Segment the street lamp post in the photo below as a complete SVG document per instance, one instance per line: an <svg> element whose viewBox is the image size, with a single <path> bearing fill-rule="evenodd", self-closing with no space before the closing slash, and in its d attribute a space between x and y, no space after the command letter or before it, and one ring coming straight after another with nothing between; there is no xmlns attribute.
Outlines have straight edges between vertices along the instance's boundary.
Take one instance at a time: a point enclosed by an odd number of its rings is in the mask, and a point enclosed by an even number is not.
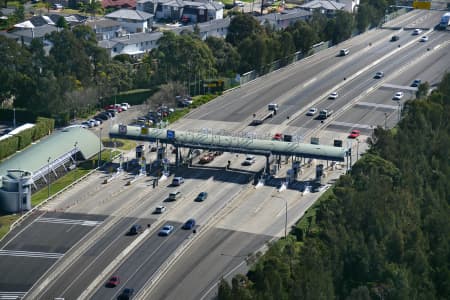
<svg viewBox="0 0 450 300"><path fill-rule="evenodd" d="M385 130L387 130L387 118L388 114L386 113L384 113L385 120L384 125Z"/></svg>
<svg viewBox="0 0 450 300"><path fill-rule="evenodd" d="M358 138L356 139L357 143L356 156L356 160L358 160L359 156L359 144L360 142Z"/></svg>
<svg viewBox="0 0 450 300"><path fill-rule="evenodd" d="M102 138L102 127L100 127L100 132L99 143L99 147L98 162L98 168L100 168L101 154Z"/></svg>
<svg viewBox="0 0 450 300"><path fill-rule="evenodd" d="M16 126L16 119L15 108L13 108L13 127L15 130Z"/></svg>
<svg viewBox="0 0 450 300"><path fill-rule="evenodd" d="M50 163L51 157L49 157L48 160L48 168L47 177L48 193L48 199L50 196Z"/></svg>

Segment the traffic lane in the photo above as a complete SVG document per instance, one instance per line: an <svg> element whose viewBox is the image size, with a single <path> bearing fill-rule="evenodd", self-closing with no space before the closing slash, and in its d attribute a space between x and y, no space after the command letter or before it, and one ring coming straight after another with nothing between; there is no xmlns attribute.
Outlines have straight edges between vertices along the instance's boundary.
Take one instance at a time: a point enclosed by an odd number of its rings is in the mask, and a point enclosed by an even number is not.
<svg viewBox="0 0 450 300"><path fill-rule="evenodd" d="M58 260L54 258L46 258L15 256L10 256L0 255L0 273L5 275L0 276L0 292L27 292L39 278Z"/></svg>
<svg viewBox="0 0 450 300"><path fill-rule="evenodd" d="M183 200L177 210L172 212L167 218L175 221L184 222L190 218L194 218L199 225L203 225L208 220L234 198L239 195L240 192L249 186L245 185L233 183L224 183L220 181L216 181L213 179L201 182L199 182L199 186L195 192L194 197ZM241 177L239 180L243 182L248 182L248 174L241 174L234 172L224 172L227 176L236 177ZM201 192L208 192L208 197L203 202L196 201L196 196Z"/></svg>
<svg viewBox="0 0 450 300"><path fill-rule="evenodd" d="M248 254L256 251L266 242L270 240L271 236L253 234L242 232L213 228L204 235L194 244L187 251L161 279L158 283L152 290L149 299L174 300L180 299L180 294L184 300L199 300L224 276L228 274L245 260Z"/></svg>
<svg viewBox="0 0 450 300"><path fill-rule="evenodd" d="M290 91L300 84L308 81L315 75L326 69L335 62L343 61L336 57L338 50L334 49L325 50L320 53L324 58L312 65L308 59L269 75L259 78L255 81L231 92L224 95L220 101L216 101L214 106L211 105L203 110L200 109L189 115L190 118L219 120L228 121L241 121L276 99L280 96L280 91ZM364 47L366 47L367 36L359 36L351 40L353 44L359 40L363 40ZM366 35L376 38L385 33L377 32L371 32ZM224 116L224 109L231 114ZM224 119L224 117L231 117L231 119ZM355 49L360 46L354 45ZM295 77L296 81L290 80Z"/></svg>
<svg viewBox="0 0 450 300"><path fill-rule="evenodd" d="M76 224L70 224L43 222L38 221L46 215L36 219L34 223L2 249L6 250L25 251L42 252L63 254L97 226L84 226Z"/></svg>
<svg viewBox="0 0 450 300"><path fill-rule="evenodd" d="M123 218L110 229L106 232L104 236L84 253L79 258L76 264L73 264L58 277L40 297L42 299L52 299L57 298L76 299L84 290L111 261L111 257L115 257L124 250L135 237L125 235L128 229L137 222L135 218ZM140 220L141 223L152 222L148 220Z"/></svg>
<svg viewBox="0 0 450 300"><path fill-rule="evenodd" d="M165 261L170 255L192 232L180 229L181 223L170 222L170 224L175 226L175 231L170 235L166 237L158 236L157 232L151 236L128 257L113 274L119 276L121 280L120 284L114 288L109 288L104 285L98 288L92 299L115 299L124 288L133 288L137 292Z"/></svg>
<svg viewBox="0 0 450 300"><path fill-rule="evenodd" d="M425 10L424 13L420 14L417 19L411 19L409 23L402 25L406 28L428 28L433 29L438 23L439 25L440 19L441 17L444 12L440 11L430 10Z"/></svg>

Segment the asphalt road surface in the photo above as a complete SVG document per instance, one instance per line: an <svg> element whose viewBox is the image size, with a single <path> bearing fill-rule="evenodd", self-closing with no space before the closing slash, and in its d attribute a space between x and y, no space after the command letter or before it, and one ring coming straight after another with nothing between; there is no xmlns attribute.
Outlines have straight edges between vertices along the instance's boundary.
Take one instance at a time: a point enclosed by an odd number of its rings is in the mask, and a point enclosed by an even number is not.
<svg viewBox="0 0 450 300"><path fill-rule="evenodd" d="M186 182L180 187L170 186L170 178L153 188L152 184L154 177L143 177L129 185L135 175L125 172L107 184L102 184L109 174L97 172L44 207L45 213L26 224L1 247L0 266L13 275L0 279L0 291L12 294L22 295L31 289L28 299L50 299L54 297L76 298L83 294L97 299L114 298L125 287L133 287L139 295L150 295L150 299L175 299L181 295L187 299L209 299L215 294L217 281L223 276L229 278L236 272L245 270L249 254L259 250L269 240L283 236L285 228L294 223L314 202L320 193L307 193L307 183L314 178L314 163L302 164L302 174L296 183L285 190L279 188L290 164L283 163L278 176L260 188L249 184L264 165L264 159L259 157L254 165L242 168L243 155L225 153L206 166L195 165L172 170L175 175L186 177ZM393 126L398 119L398 111L406 100L414 97L409 85L416 78L435 84L448 68L449 44L449 35L445 32L422 32L430 37L428 42L418 43L419 36L411 36L412 28L432 28L439 20L441 12L415 11L387 24L394 29L402 26L403 30L385 29L373 30L283 69L258 79L224 95L194 111L184 119L172 125L172 129L195 130L205 128L224 133L254 133L259 137L270 138L276 132L295 134L296 140L306 140L311 136L319 136L324 143L331 143L336 137L345 141L350 128L364 129L360 147L361 152L366 146L362 139L371 134L372 127L383 124ZM253 113L266 110L270 102L280 103L280 114L262 126L248 127ZM304 114L310 106L335 109L335 114L323 123ZM141 235L130 237L124 234L135 223L152 226ZM179 228L190 217L197 218L198 231L195 235ZM166 222L175 225L177 230L168 237L158 237L157 232ZM121 276L121 286L111 289L104 286L108 277L115 274ZM329 168L325 189L345 170ZM166 201L168 194L176 189L182 193L182 198L174 202ZM210 195L206 201L200 203L193 200L200 191L207 191ZM156 216L153 212L156 205L166 205L167 212ZM395 91L406 91L402 101L392 101ZM350 55L343 57L336 56L341 48L350 48ZM336 100L328 100L328 94L336 90L340 94ZM386 73L382 79L373 79L374 73L380 70ZM400 40L394 43L389 41L392 34L400 35ZM233 169L224 171L229 159ZM150 160L154 160L154 153L147 153ZM149 281L153 276L160 280Z"/></svg>

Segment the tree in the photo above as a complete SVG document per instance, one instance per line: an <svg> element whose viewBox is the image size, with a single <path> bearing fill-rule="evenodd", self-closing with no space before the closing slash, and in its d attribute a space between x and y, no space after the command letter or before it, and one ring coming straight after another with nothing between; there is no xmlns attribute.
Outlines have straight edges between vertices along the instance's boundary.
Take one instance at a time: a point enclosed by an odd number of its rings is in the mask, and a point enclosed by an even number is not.
<svg viewBox="0 0 450 300"><path fill-rule="evenodd" d="M219 299L224 300L233 300L231 289L228 283L222 278L219 284L218 297Z"/></svg>
<svg viewBox="0 0 450 300"><path fill-rule="evenodd" d="M61 28L66 29L68 28L68 24L64 17L60 17L57 21L56 26L57 28Z"/></svg>
<svg viewBox="0 0 450 300"><path fill-rule="evenodd" d="M219 74L226 75L233 75L237 72L239 65L240 60L240 56L237 50L232 45L221 38L213 37L207 37L205 41L212 53L215 59L215 67Z"/></svg>
<svg viewBox="0 0 450 300"><path fill-rule="evenodd" d="M262 29L258 22L253 16L245 14L240 14L233 18L232 18L227 32L226 41L234 46L238 46L241 43L248 37L261 35Z"/></svg>
<svg viewBox="0 0 450 300"><path fill-rule="evenodd" d="M333 25L332 26L332 34L331 38L334 44L340 43L341 42L347 39L351 36L352 31L354 27L354 22L353 15L345 11L337 11L335 21ZM330 23L330 27L331 25L333 23Z"/></svg>
<svg viewBox="0 0 450 300"><path fill-rule="evenodd" d="M416 92L416 98L423 98L427 96L428 95L429 87L429 83L427 82L425 82L420 84L417 91Z"/></svg>
<svg viewBox="0 0 450 300"><path fill-rule="evenodd" d="M304 56L307 56L309 51L314 43L318 42L318 37L312 26L307 23L302 21L298 21L289 29L292 33L296 51L301 51Z"/></svg>
<svg viewBox="0 0 450 300"><path fill-rule="evenodd" d="M359 32L364 32L367 28L371 22L371 10L369 5L364 3L359 6L358 11L356 15L356 26Z"/></svg>

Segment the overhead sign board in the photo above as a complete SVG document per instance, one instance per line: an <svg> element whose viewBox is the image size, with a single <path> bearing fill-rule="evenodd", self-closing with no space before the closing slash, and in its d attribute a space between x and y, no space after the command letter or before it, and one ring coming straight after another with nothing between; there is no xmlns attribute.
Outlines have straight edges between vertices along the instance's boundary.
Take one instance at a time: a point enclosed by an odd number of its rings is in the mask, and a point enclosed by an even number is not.
<svg viewBox="0 0 450 300"><path fill-rule="evenodd" d="M167 130L167 139L173 139L171 140L175 139L175 131L173 130Z"/></svg>
<svg viewBox="0 0 450 300"><path fill-rule="evenodd" d="M416 9L425 9L429 10L431 7L431 1L414 1L413 3L413 7Z"/></svg>

